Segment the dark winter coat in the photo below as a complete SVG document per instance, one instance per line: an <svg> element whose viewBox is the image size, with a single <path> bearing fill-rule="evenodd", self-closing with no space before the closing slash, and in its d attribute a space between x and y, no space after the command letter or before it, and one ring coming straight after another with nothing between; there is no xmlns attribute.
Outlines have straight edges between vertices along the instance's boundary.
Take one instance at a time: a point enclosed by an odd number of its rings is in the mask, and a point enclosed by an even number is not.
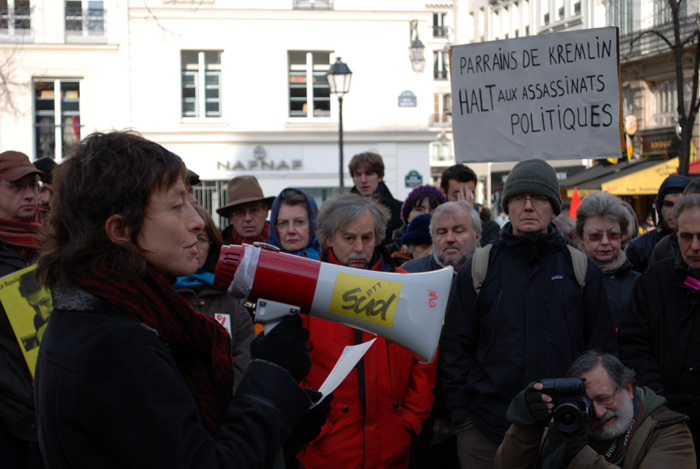
<svg viewBox="0 0 700 469"><path fill-rule="evenodd" d="M234 391L240 381L250 361L250 344L255 337L255 330L251 316L245 308L235 299L206 283L199 285L176 289L176 291L187 300L193 309L214 318L230 331L232 339L231 343L234 374Z"/></svg>
<svg viewBox="0 0 700 469"><path fill-rule="evenodd" d="M437 270L444 268L438 264L433 255L430 255L426 256L406 262L400 267L404 270L410 273L416 273L427 272Z"/></svg>
<svg viewBox="0 0 700 469"><path fill-rule="evenodd" d="M55 309L43 338L36 371L36 397L40 444L48 467L53 469L74 468L164 468L271 467L290 429L290 424L299 420L311 403L306 393L285 370L264 361L252 360L222 420L218 433L214 437L205 427L199 408L167 345L159 339L157 331L121 314L115 308L80 290L56 288L52 291Z"/></svg>
<svg viewBox="0 0 700 469"><path fill-rule="evenodd" d="M700 276L689 269L679 252L676 257L662 260L651 266L640 278L634 288L621 322L619 336L621 358L625 364L635 369L637 383L650 388L667 398L670 409L686 414L690 417L689 425L697 446L700 441L700 339Z"/></svg>
<svg viewBox="0 0 700 469"><path fill-rule="evenodd" d="M489 244L492 244L499 239L501 227L494 221L489 219L487 220L481 220L482 228L481 236L479 246L483 247Z"/></svg>
<svg viewBox="0 0 700 469"><path fill-rule="evenodd" d="M490 252L488 269L478 298L474 289L471 271L471 260L460 270L454 282L440 344L439 364L444 382L444 392L452 421L457 422L470 418L479 431L499 444L509 426L505 414L512 398L532 381L564 376L572 362L588 347L594 347L602 352L618 353L613 319L606 300L601 272L595 263L589 260L583 290L576 278L566 242L551 224L548 233L537 235L536 239L512 235L512 226L507 224Z"/></svg>
<svg viewBox="0 0 700 469"><path fill-rule="evenodd" d="M614 318L616 327L618 327L622 317L623 311L631 294L633 288L637 280L641 274L633 269L632 264L627 260L621 267L611 272L603 272L603 281L609 305Z"/></svg>
<svg viewBox="0 0 700 469"><path fill-rule="evenodd" d="M392 242L392 235L394 231L402 226L401 216L402 202L394 198L390 191L384 182L379 182L377 190L374 192L373 197L381 204L389 209L390 213L390 219L386 227L385 237L381 242L382 245L387 246ZM355 185L351 190L352 193L360 194Z"/></svg>
<svg viewBox="0 0 700 469"><path fill-rule="evenodd" d="M0 303L0 418L3 424L12 434L25 441L37 441L32 378L21 349L4 309ZM30 265L16 252L0 241L0 277L4 277L24 268Z"/></svg>
<svg viewBox="0 0 700 469"><path fill-rule="evenodd" d="M649 266L663 259L675 257L677 252L679 251L679 247L677 234L674 230L674 232L663 238L657 243L652 252L649 262Z"/></svg>

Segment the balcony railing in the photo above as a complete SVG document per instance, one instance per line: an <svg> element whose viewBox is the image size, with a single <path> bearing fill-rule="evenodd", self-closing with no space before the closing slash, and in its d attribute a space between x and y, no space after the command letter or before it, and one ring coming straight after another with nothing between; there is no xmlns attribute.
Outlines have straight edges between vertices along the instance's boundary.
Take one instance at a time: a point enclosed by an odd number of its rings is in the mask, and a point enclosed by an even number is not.
<svg viewBox="0 0 700 469"><path fill-rule="evenodd" d="M316 10L333 10L333 0L293 0L293 9Z"/></svg>
<svg viewBox="0 0 700 469"><path fill-rule="evenodd" d="M31 34L31 17L29 4L27 1L26 4L20 3L11 8L0 9L0 38L26 37Z"/></svg>
<svg viewBox="0 0 700 469"><path fill-rule="evenodd" d="M671 41L673 41L673 23L669 22L646 30L640 30L620 37L620 61L624 62L637 60L644 56L670 52L668 45L657 35L651 31L656 31L662 34ZM699 27L700 15L697 14L680 18L680 34L681 40L684 40L694 33L692 32Z"/></svg>

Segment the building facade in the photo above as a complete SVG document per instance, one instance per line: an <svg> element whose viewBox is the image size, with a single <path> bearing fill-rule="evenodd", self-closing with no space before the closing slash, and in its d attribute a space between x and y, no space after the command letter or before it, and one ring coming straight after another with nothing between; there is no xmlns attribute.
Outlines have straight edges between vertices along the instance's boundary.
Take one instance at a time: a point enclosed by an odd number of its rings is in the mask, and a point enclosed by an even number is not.
<svg viewBox="0 0 700 469"><path fill-rule="evenodd" d="M416 183L430 183L430 157L447 117L435 93L450 91L443 57L431 56L432 45L426 49L426 71L415 73L408 56L413 23L422 40L444 46L448 29L434 22L452 15L452 1L432 6L421 0L280 0L231 2L222 0L0 0L0 69L4 98L0 105L0 149L22 150L33 158L48 156L60 161L65 157L68 145L95 131L131 128L180 155L188 166L205 181L197 196L212 211L225 202L226 182L239 174L255 174L267 196L291 185L311 192L320 204L339 189L339 106L328 85L326 73L339 56L353 71L350 91L343 100L345 187L353 187L346 165L356 152L375 151L382 155L387 170L384 179L396 198L403 199Z"/></svg>

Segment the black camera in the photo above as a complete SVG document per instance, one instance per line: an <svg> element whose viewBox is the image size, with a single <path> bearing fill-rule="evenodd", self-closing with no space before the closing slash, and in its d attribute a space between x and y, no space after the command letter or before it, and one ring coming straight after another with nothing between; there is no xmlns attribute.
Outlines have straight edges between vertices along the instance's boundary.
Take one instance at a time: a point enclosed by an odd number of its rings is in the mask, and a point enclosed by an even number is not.
<svg viewBox="0 0 700 469"><path fill-rule="evenodd" d="M582 414L588 412L589 402L586 396L586 392L584 380L577 378L555 378L540 380L543 386L542 393L551 396L553 400L553 420L558 429L563 432L570 433L576 430L582 425L583 419Z"/></svg>

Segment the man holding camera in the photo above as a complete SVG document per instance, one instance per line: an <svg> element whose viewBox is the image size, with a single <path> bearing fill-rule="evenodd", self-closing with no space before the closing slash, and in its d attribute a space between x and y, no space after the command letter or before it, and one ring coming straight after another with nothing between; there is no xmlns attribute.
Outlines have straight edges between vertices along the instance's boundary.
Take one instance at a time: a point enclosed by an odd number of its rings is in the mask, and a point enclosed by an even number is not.
<svg viewBox="0 0 700 469"><path fill-rule="evenodd" d="M634 386L634 371L626 367L615 356L588 350L572 364L565 378L532 383L515 397L508 408L507 417L512 424L498 450L495 461L495 468L526 468L533 467L554 468L564 467L575 468L611 467L634 468L654 468L663 467L686 468L695 467L696 460L692 437L686 424L687 416L668 410L665 399L647 388Z"/></svg>

